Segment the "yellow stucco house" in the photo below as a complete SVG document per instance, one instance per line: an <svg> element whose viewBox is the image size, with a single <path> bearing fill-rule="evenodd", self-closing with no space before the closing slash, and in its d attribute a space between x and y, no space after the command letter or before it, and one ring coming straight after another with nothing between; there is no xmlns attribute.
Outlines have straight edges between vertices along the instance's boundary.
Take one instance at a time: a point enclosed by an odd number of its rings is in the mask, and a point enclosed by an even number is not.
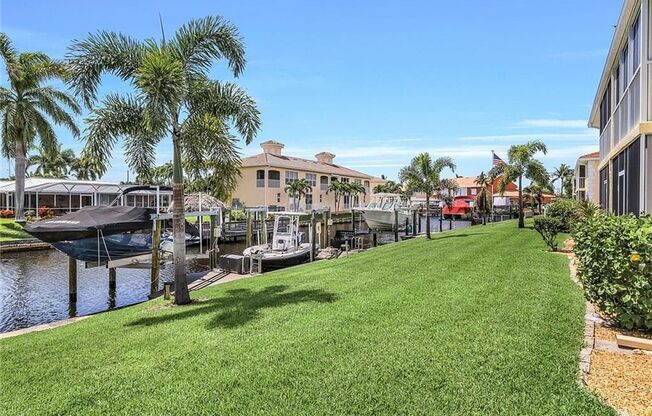
<svg viewBox="0 0 652 416"><path fill-rule="evenodd" d="M352 198L344 197L339 202L339 210L347 210L353 207L365 206L375 186L386 181L333 163L335 155L327 152L318 153L313 160L295 157L282 154L283 144L272 140L261 143L262 153L242 159L241 175L231 199L232 206L244 206L248 207L261 206L288 210L294 207L294 203L284 190L287 184L296 179L305 178L312 186L312 192L300 201L300 210L318 209L328 207L335 210L335 199L333 193L327 192L330 182L335 179L344 182L360 182L365 188L367 194Z"/></svg>

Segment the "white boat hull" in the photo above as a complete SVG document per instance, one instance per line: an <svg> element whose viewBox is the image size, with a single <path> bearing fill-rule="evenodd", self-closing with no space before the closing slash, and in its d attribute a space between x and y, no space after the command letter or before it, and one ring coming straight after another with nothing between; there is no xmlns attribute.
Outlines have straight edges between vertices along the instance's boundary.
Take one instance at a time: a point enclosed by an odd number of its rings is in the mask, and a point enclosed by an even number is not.
<svg viewBox="0 0 652 416"><path fill-rule="evenodd" d="M363 211L363 218L370 229L375 229L384 230L393 229L395 220L394 215L394 211L380 210L370 210L368 209ZM409 214L403 211L398 211L398 223L399 229L405 227L406 220L409 220Z"/></svg>
<svg viewBox="0 0 652 416"><path fill-rule="evenodd" d="M287 250L271 250L268 245L253 246L244 250L243 254L245 257L249 257L253 255L260 255L262 258L262 271L269 271L297 265L304 263L310 259L310 255L311 245L308 243L302 243L298 248Z"/></svg>

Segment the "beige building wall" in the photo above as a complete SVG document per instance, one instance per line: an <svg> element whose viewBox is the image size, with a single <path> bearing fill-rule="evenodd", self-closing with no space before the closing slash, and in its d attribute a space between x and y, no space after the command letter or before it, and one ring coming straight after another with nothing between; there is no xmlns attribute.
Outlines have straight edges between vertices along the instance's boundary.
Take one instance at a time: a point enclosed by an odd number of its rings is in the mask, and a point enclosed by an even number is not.
<svg viewBox="0 0 652 416"><path fill-rule="evenodd" d="M286 210L294 210L295 202L289 197L285 191L286 184L295 179L306 179L313 182L312 192L308 198L302 197L299 207L299 211L329 207L335 211L335 195L328 191L328 186L333 179L351 182L359 182L366 188L366 195L361 194L356 198L340 198L338 210L342 211L355 207L364 207L368 202L373 191L373 187L386 181L361 173L357 175L353 170L332 164L333 155L324 152L316 155L316 160L310 160L290 157L281 155L282 144L271 141L261 143L264 153L244 159L240 177L235 190L231 198L231 205L250 207L261 206L275 207ZM292 166L277 166L281 163ZM304 169L305 165L314 169ZM268 162L266 166L262 161Z"/></svg>

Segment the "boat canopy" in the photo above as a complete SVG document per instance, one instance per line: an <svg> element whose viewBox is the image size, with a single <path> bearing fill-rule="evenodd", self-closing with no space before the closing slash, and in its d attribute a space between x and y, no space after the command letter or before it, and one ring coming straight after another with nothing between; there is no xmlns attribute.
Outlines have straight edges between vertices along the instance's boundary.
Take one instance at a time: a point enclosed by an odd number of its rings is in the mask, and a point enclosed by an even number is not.
<svg viewBox="0 0 652 416"><path fill-rule="evenodd" d="M84 239L97 236L99 230L104 236L152 228L152 215L156 211L153 209L140 207L122 206L107 207L103 206L89 206L68 214L50 219L40 221L27 225L23 230L45 242L53 242Z"/></svg>

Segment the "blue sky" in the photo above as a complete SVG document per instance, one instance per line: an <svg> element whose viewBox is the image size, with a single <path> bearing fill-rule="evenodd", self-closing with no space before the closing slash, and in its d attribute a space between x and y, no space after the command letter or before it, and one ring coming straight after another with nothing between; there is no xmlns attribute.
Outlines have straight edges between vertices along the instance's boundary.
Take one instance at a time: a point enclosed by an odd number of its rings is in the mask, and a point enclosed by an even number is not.
<svg viewBox="0 0 652 416"><path fill-rule="evenodd" d="M370 174L395 178L399 169L418 153L426 150L434 156L452 156L458 164L458 174L473 175L490 168L492 148L504 159L509 145L537 137L547 143L550 153L541 159L550 169L563 162L573 165L578 155L597 150L597 133L585 125L621 5L618 0L478 1L202 1L1 1L0 29L10 35L20 50L38 50L62 58L70 41L101 29L119 31L137 38L159 37L159 11L162 16L167 34L191 18L219 14L238 26L245 40L248 63L246 70L236 81L255 98L262 113L263 127L255 142L241 148L244 155L259 153L262 140L273 139L286 143L285 153L310 158L321 150L336 153L336 162ZM118 148L105 180L125 180L127 170ZM101 92L128 91L130 86L107 77ZM58 129L63 145L79 152L84 144ZM223 62L217 62L212 74L216 79L232 80ZM170 143L165 141L159 148L159 163L171 160ZM7 160L2 161L1 177L7 174Z"/></svg>

